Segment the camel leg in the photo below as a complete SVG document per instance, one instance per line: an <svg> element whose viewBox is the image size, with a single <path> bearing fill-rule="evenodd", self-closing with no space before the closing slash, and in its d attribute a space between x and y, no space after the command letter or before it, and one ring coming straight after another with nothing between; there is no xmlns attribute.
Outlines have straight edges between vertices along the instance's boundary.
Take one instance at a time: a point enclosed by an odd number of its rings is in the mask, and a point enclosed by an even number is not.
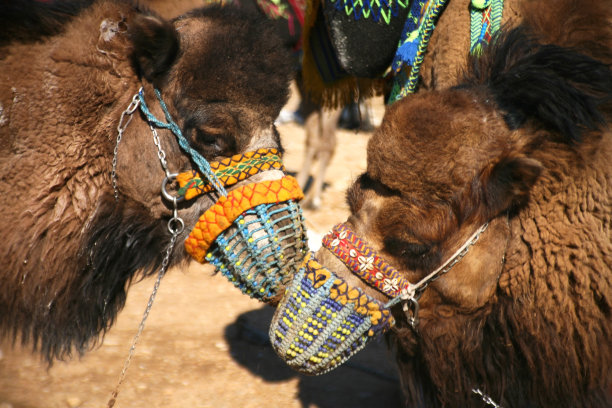
<svg viewBox="0 0 612 408"><path fill-rule="evenodd" d="M304 206L308 208L317 209L321 206L322 198L321 199L327 168L333 157L337 142L336 132L338 120L341 113L341 109L325 110L319 113L319 131L316 146L316 155L318 162L318 167L313 179L313 182L304 201Z"/></svg>
<svg viewBox="0 0 612 408"><path fill-rule="evenodd" d="M320 113L318 110L310 113L305 119L304 125L305 137L305 142L303 160L302 166L297 175L297 179L298 183L302 189L305 189L306 185L310 176L312 166L316 156L319 136L321 132L320 125Z"/></svg>

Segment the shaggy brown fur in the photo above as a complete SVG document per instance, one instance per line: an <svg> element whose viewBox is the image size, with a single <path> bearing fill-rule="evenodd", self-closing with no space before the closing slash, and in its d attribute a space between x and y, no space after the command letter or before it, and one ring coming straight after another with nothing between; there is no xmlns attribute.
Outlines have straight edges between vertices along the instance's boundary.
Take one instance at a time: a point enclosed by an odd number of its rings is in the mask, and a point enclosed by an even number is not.
<svg viewBox="0 0 612 408"><path fill-rule="evenodd" d="M164 118L152 88L158 87L171 113L189 141L209 160L263 147L281 147L273 122L287 98L292 67L280 41L263 20L229 8L214 7L193 11L170 22L124 1L100 0L82 10L53 10L64 2L43 3L35 1L5 2L0 7L0 23L4 28L0 52L0 207L2 211L0 257L0 334L14 336L32 345L50 360L86 351L111 324L125 301L127 286L137 276L152 273L160 264L169 236L166 226L172 211L160 197L160 186L164 176L150 128L138 110L119 144L117 170L120 199L115 202L111 180L112 159L120 116L142 85L149 106L158 118ZM202 211L210 205L210 199L202 199L178 209L187 226L180 236L171 261L176 264L186 258L181 244ZM193 167L169 131L158 130L170 171L183 171ZM34 19L44 24L25 35L18 35L20 22Z"/></svg>
<svg viewBox="0 0 612 408"><path fill-rule="evenodd" d="M456 266L425 290L421 298L418 332L411 330L399 306L393 310L398 323L389 339L395 345L403 384L410 407L452 407L485 406L471 390L478 387L503 407L609 407L612 403L608 392L612 377L612 135L609 129L609 105L612 95L612 10L605 1L553 1L527 1L535 16L522 27L501 38L481 59L474 60L462 83L448 90L419 93L390 106L380 127L368 144L368 169L349 190L348 199L352 214L348 221L351 227L415 283L446 259L482 224L489 221L489 228ZM325 248L317 254L321 261L374 296L382 296L346 272ZM554 9L552 18L543 16Z"/></svg>

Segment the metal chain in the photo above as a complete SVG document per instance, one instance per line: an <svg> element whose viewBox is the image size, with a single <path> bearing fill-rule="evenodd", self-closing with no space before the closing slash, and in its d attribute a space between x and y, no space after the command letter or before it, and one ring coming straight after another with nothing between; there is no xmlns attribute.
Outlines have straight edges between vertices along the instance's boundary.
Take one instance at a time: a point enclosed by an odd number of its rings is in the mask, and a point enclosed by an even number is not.
<svg viewBox="0 0 612 408"><path fill-rule="evenodd" d="M486 394L478 388L475 388L471 391L475 394L479 395L481 398L486 404L495 408L502 408L502 406L496 403L490 396Z"/></svg>
<svg viewBox="0 0 612 408"><path fill-rule="evenodd" d="M111 174L115 200L118 201L117 169L118 148L122 138L124 132L131 121L133 117L132 115L138 107L140 105L140 101L136 93L132 99L132 100L127 108L122 112L117 129L118 134L117 135L116 143L114 148L112 164L112 170Z"/></svg>
<svg viewBox="0 0 612 408"><path fill-rule="evenodd" d="M168 221L167 228L171 235L170 243L168 245L156 280L151 294L136 334L133 339L127 357L125 361L116 386L112 393L107 405L108 408L114 407L118 394L135 351L136 345L143 330L158 291L161 281L167 270L170 262L170 258L175 246L178 237L184 230L184 222L178 215L178 197L169 196L165 188L168 179L173 177L167 166L166 155L161 145L159 137L153 125L149 121L149 125L153 134L153 141L158 150L158 156L161 165L166 175L162 184L162 196L173 203L173 213L172 218ZM122 114L117 128L118 134L116 145L114 151L113 166L112 175L116 201L118 196L116 169L118 147L124 132L132 118L132 114L140 104L140 100L137 93L128 107ZM125 120L126 115L130 116Z"/></svg>
<svg viewBox="0 0 612 408"><path fill-rule="evenodd" d="M132 343L120 374L118 382L108 402L107 407L111 408L115 405L119 390L125 378L126 373L130 364L135 351L136 345L143 330L158 291L161 281L167 270L172 252L176 243L177 237L184 231L184 223L182 219L177 216L177 204L174 200L174 207L173 216L168 223L168 229L171 234L171 239L169 244L166 249L158 275L148 302L144 312L136 334L133 339Z"/></svg>
<svg viewBox="0 0 612 408"><path fill-rule="evenodd" d="M154 143L158 150L157 154L160 161L162 167L165 173L167 178L170 178L171 174L167 166L166 154L162 147L158 134L155 128L151 122L148 123L153 134L153 139Z"/></svg>

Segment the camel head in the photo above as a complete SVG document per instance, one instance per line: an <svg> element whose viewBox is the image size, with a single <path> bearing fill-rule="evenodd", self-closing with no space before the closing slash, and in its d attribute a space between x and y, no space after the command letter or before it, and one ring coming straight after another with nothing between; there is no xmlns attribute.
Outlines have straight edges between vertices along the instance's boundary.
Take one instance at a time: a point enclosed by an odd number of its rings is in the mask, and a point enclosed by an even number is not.
<svg viewBox="0 0 612 408"><path fill-rule="evenodd" d="M129 2L102 0L93 2L32 2L30 9L20 4L3 6L2 21L8 28L0 39L0 63L3 76L0 82L0 133L3 147L0 153L2 207L6 214L0 228L5 238L1 248L4 286L0 292L0 333L19 337L51 360L87 350L112 323L125 302L127 288L134 279L156 272L162 264L182 265L194 257L201 262L214 262L218 270L234 265L238 273L250 270L243 249L247 247L257 253L257 267L266 268L266 289L241 287L246 294L267 298L273 297L279 281L270 270L293 257L301 259L300 245L305 245L297 184L283 173L282 148L274 121L286 101L293 68L286 47L264 18L230 7L213 6L195 10L169 21ZM168 253L172 234L176 245ZM237 286L244 283L229 273ZM214 243L222 235L225 245ZM23 22L39 22L33 28ZM208 251L218 251L203 260Z"/></svg>

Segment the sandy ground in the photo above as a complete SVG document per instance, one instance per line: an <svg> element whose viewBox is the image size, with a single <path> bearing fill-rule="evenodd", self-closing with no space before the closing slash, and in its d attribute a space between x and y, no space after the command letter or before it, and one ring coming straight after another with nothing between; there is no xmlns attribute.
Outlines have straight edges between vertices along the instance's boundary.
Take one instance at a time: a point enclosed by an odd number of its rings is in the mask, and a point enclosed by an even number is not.
<svg viewBox="0 0 612 408"><path fill-rule="evenodd" d="M220 275L213 275L211 266L194 266L187 270L170 270L163 280L145 328L118 396L116 407L337 407L393 407L401 404L397 375L392 358L382 341L369 346L343 366L328 374L317 377L303 376L289 369L275 354L269 345L267 331L273 312L271 308L243 295ZM115 387L153 286L154 279L148 279L134 285L130 290L126 306L102 343L83 357L64 362L58 362L49 368L27 349L13 348L7 343L0 343L0 408L50 408L105 407ZM338 131L339 146L327 175L327 184L321 211L305 211L307 225L314 236L312 244L334 224L345 219L348 213L344 198L344 190L365 167L365 147L371 132ZM304 139L303 129L295 124L283 124L278 127L286 150L285 163L288 171L297 171L301 163ZM374 101L374 119L379 121L382 115L382 104Z"/></svg>

